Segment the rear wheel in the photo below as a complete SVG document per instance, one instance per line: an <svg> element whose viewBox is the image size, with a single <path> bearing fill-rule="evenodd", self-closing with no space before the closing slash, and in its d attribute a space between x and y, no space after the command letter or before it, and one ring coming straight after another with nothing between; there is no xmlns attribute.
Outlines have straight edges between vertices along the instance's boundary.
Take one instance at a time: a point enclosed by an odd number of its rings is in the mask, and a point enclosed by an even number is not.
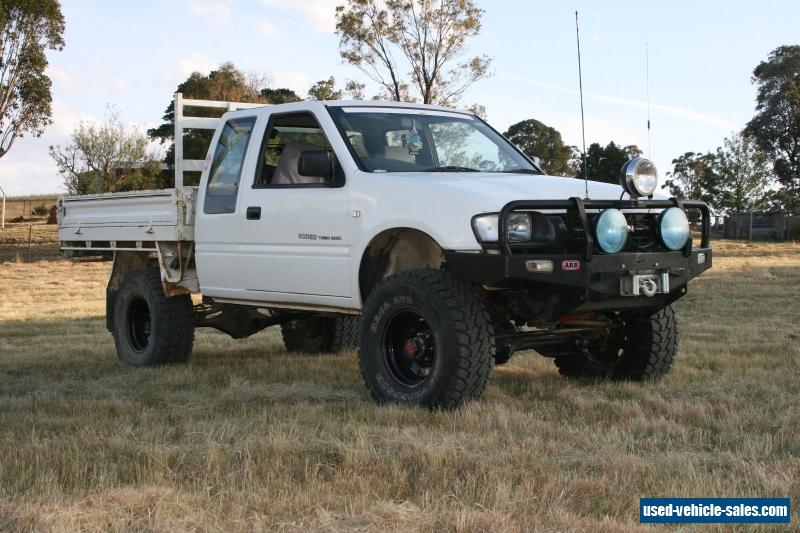
<svg viewBox="0 0 800 533"><path fill-rule="evenodd" d="M193 345L194 329L193 306L189 295L183 295L168 297L164 294L161 282L160 271L156 268L146 268L131 272L115 297L113 332L118 355L121 361L130 366L139 367L153 366L161 364L186 362L190 356Z"/></svg>
<svg viewBox="0 0 800 533"><path fill-rule="evenodd" d="M310 317L296 319L281 325L282 338L288 351L309 354L335 353L356 347L358 339L358 329L359 317L346 316L334 317L308 316Z"/></svg>
<svg viewBox="0 0 800 533"><path fill-rule="evenodd" d="M469 285L456 280L445 271L424 269L398 273L380 283L371 293L364 308L362 319L359 362L363 378L372 397L379 403L387 402L445 408L453 408L481 395L487 384L491 373L494 352L492 323L486 307Z"/></svg>
<svg viewBox="0 0 800 533"><path fill-rule="evenodd" d="M671 305L649 315L622 314L611 317L608 333L600 339L585 347L559 351L555 356L555 363L562 375L569 377L625 379L636 381L661 378L671 370L677 352L678 340L677 316Z"/></svg>

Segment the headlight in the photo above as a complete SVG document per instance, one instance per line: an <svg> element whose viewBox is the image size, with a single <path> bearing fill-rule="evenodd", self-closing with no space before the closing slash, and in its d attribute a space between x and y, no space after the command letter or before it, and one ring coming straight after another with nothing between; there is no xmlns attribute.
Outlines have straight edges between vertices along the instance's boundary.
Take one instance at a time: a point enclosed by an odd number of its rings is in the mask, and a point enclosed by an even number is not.
<svg viewBox="0 0 800 533"><path fill-rule="evenodd" d="M509 242L525 242L530 240L531 234L531 217L526 213L511 213L508 218L508 223L507 234Z"/></svg>
<svg viewBox="0 0 800 533"><path fill-rule="evenodd" d="M620 251L626 244L628 233L628 223L623 213L616 209L606 209L599 214L595 221L595 233L598 246L606 253L615 253Z"/></svg>
<svg viewBox="0 0 800 533"><path fill-rule="evenodd" d="M478 238L479 241L489 243L498 241L498 214L488 214L473 217L472 222L473 230Z"/></svg>
<svg viewBox="0 0 800 533"><path fill-rule="evenodd" d="M508 218L507 238L509 242L526 242L531 240L531 217L526 213L511 213ZM473 229L480 242L489 243L493 243L498 241L498 214L486 214L473 217L472 223Z"/></svg>
<svg viewBox="0 0 800 533"><path fill-rule="evenodd" d="M686 214L682 209L675 207L671 207L662 212L659 218L658 228L659 234L664 245L669 249L674 251L682 249L686 244L690 236L690 226Z"/></svg>
<svg viewBox="0 0 800 533"><path fill-rule="evenodd" d="M651 195L655 191L658 180L658 174L655 165L649 160L642 158L635 158L628 161L623 167L620 174L620 180L623 187L630 196L635 197Z"/></svg>

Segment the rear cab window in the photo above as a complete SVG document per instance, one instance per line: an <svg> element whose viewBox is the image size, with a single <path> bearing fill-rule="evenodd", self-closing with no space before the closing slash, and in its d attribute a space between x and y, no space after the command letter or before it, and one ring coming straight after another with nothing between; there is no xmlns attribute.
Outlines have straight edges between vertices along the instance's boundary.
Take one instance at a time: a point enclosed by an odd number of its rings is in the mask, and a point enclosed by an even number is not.
<svg viewBox="0 0 800 533"><path fill-rule="evenodd" d="M222 130L214 150L214 154L210 168L204 204L204 212L209 214L235 213L237 195L244 161L246 156L248 146L256 120L254 116L235 118L228 120Z"/></svg>

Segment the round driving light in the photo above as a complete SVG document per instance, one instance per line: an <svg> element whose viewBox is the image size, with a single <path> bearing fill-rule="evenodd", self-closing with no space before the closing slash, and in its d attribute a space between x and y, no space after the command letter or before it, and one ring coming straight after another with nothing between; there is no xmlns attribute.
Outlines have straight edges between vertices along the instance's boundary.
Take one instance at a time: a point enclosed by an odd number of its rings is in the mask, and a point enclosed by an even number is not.
<svg viewBox="0 0 800 533"><path fill-rule="evenodd" d="M664 245L669 249L674 251L682 249L686 244L690 236L690 226L686 214L682 209L675 207L671 207L662 212L659 218L659 234Z"/></svg>
<svg viewBox="0 0 800 533"><path fill-rule="evenodd" d="M655 165L649 160L642 158L635 158L628 161L623 167L620 174L620 181L623 187L630 196L634 197L651 195L655 191L658 181L658 174Z"/></svg>
<svg viewBox="0 0 800 533"><path fill-rule="evenodd" d="M628 233L628 223L623 213L616 209L606 209L599 214L595 221L595 233L598 246L606 253L615 253L620 251L626 244Z"/></svg>

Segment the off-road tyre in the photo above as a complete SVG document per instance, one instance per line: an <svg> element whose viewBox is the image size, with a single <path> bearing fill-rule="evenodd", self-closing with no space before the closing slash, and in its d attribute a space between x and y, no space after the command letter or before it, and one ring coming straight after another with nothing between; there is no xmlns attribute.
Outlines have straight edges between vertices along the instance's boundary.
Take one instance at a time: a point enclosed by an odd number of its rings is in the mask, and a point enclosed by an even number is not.
<svg viewBox="0 0 800 533"><path fill-rule="evenodd" d="M309 317L296 319L281 325L282 338L288 351L307 354L316 354L337 353L344 350L356 348L358 343L359 323L359 317L350 316L328 317L311 316Z"/></svg>
<svg viewBox="0 0 800 533"><path fill-rule="evenodd" d="M678 331L677 316L670 304L650 316L629 314L619 316L622 324L618 342L603 354L590 352L588 358L585 352L576 351L570 354L555 357L555 363L561 375L573 378L611 379L636 381L657 380L669 373L677 353L679 335Z"/></svg>
<svg viewBox="0 0 800 533"><path fill-rule="evenodd" d="M359 363L363 379L370 394L376 402L416 405L432 408L452 409L481 396L490 378L493 366L494 338L491 318L485 305L477 295L473 287L457 280L443 270L421 269L397 273L378 284L370 294L364 307L361 323ZM406 330L419 330L414 337L404 340L403 328L406 323L410 324ZM420 352L411 357L412 350ZM407 356L404 364L402 354Z"/></svg>
<svg viewBox="0 0 800 533"><path fill-rule="evenodd" d="M192 301L190 295L182 295L167 297L163 292L159 268L146 268L132 271L127 277L115 298L114 309L113 331L117 352L120 360L127 365L134 367L146 367L174 363L185 363L189 358L192 351L194 336L194 318Z"/></svg>

